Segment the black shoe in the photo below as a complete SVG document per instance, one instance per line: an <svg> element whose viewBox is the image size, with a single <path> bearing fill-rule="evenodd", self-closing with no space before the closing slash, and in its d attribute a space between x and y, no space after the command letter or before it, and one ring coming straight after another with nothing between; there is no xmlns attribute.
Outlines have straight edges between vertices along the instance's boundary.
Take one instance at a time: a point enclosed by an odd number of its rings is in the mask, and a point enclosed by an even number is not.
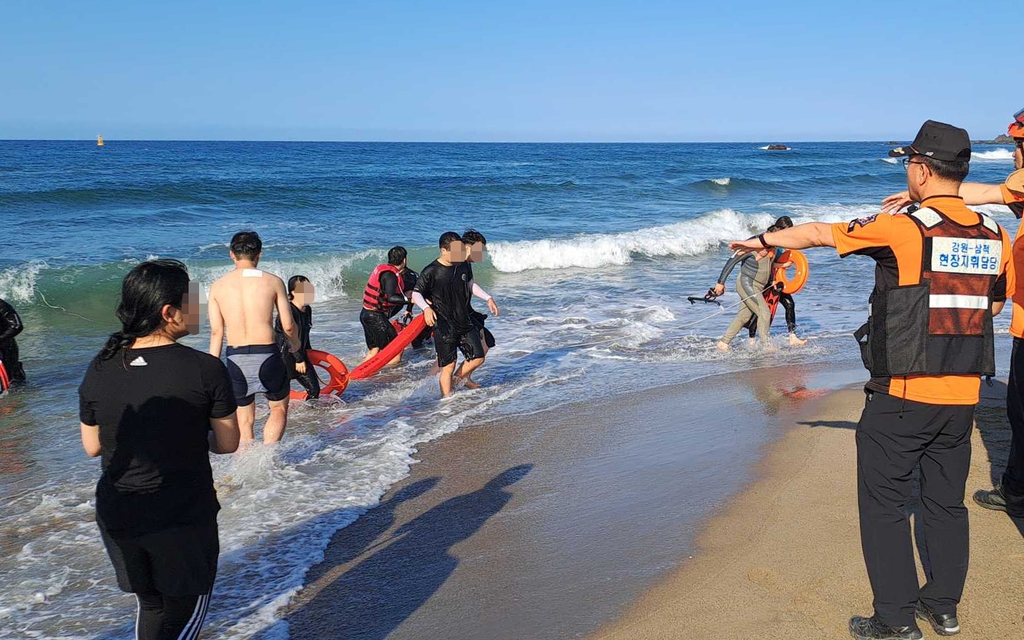
<svg viewBox="0 0 1024 640"><path fill-rule="evenodd" d="M918 602L915 608L916 617L921 620L928 622L939 636L951 636L960 633L960 626L957 618L955 614L937 614L932 612L923 604Z"/></svg>
<svg viewBox="0 0 1024 640"><path fill-rule="evenodd" d="M1005 495L1000 485L996 485L994 489L990 491L981 490L976 492L973 497L975 502L980 506L988 509L1007 512L1007 503Z"/></svg>
<svg viewBox="0 0 1024 640"><path fill-rule="evenodd" d="M923 635L919 628L915 625L899 627L891 627L874 616L870 618L856 616L850 619L849 628L852 637L858 640L921 640Z"/></svg>

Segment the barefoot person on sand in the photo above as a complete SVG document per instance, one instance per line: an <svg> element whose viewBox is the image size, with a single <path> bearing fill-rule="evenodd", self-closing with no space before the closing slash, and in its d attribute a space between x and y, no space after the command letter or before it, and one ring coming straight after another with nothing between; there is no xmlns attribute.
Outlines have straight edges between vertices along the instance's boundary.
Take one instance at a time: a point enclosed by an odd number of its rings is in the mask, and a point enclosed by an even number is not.
<svg viewBox="0 0 1024 640"><path fill-rule="evenodd" d="M499 310L493 298L473 281L472 267L467 261L461 235L454 232L446 232L439 239L440 257L422 270L413 293L413 302L424 311L426 324L435 327L434 340L440 374L440 384L442 397L451 396L454 380L465 381L468 388L480 387L467 378L484 363L485 354L481 340L481 333L473 323L469 313L471 296L476 296L486 301L492 314L497 317ZM464 353L465 361L456 369L458 351Z"/></svg>
<svg viewBox="0 0 1024 640"><path fill-rule="evenodd" d="M968 514L963 501L970 460L974 411L980 395L980 376L995 374L992 315L1000 313L1013 282L1008 237L994 221L967 208L957 194L970 166L971 150L967 131L928 120L911 146L893 149L889 155L903 158L910 196L925 206L911 215L878 215L838 224L810 223L731 244L731 248L741 253L782 248L835 247L842 257L855 254L872 257L877 263L871 318L856 334L871 377L865 388L866 402L856 433L859 512L863 553L874 596L874 616L850 619L850 634L859 640L915 640L923 637L914 617L927 622L942 636L960 632L957 611L967 574L969 545ZM908 514L914 469L920 467L921 510L915 522L931 563L927 585L919 586Z"/></svg>
<svg viewBox="0 0 1024 640"><path fill-rule="evenodd" d="M199 332L199 290L190 285L188 272L178 260L154 260L133 267L123 282L117 315L122 325L90 364L79 390L81 441L88 456L102 458L102 473L96 488L96 520L120 589L137 595L136 639L197 638L204 622L217 569L219 552L217 517L219 509L208 453L234 453L239 443L236 405L226 368L219 359L177 343L181 337Z"/></svg>
<svg viewBox="0 0 1024 640"><path fill-rule="evenodd" d="M281 441L287 424L289 388L288 372L275 341L274 312L276 308L281 330L287 337L292 353L299 352L301 346L284 282L278 276L256 269L262 254L262 243L257 233L243 230L233 236L230 247L230 256L236 268L215 282L209 292L209 311L211 330L209 353L219 358L226 331L227 335L227 365L231 378L238 407L238 419L243 445L254 440L255 394L264 393L270 405L270 415L264 428L264 443L271 444Z"/></svg>
<svg viewBox="0 0 1024 640"><path fill-rule="evenodd" d="M1006 512L1014 517L1024 517L1024 278L1017 277L1017 288L1010 294L1013 299L1010 333L1014 336L1007 390L1007 414L1012 434L1009 458L1000 482L992 491L982 490L974 494L974 501L985 508ZM967 205L1007 205L1019 220L1024 214L1024 108L1015 115L1014 122L1009 125L1008 134L1014 141L1014 172L1002 186L976 183L963 183L958 192ZM1018 229L1013 248L1015 274L1024 274L1024 223ZM891 196L883 200L883 209L890 213L895 213L914 202L909 193L905 191Z"/></svg>

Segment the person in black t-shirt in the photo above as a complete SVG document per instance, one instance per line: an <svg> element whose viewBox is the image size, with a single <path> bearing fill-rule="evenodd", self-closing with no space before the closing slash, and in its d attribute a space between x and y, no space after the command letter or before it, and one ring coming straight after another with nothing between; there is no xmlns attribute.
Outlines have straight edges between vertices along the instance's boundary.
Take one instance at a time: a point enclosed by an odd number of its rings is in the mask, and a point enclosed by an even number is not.
<svg viewBox="0 0 1024 640"><path fill-rule="evenodd" d="M307 391L307 400L314 400L320 396L320 382L313 367L308 361L306 352L312 349L310 341L310 333L312 325L312 310L310 305L315 297L315 286L305 276L295 275L288 280L288 293L293 321L297 331L301 349L292 353L290 339L282 328L280 318L275 319L276 339L290 380L297 380Z"/></svg>
<svg viewBox="0 0 1024 640"><path fill-rule="evenodd" d="M473 282L472 266L466 261L466 255L460 235L454 232L446 232L439 239L440 257L422 270L413 292L413 302L423 310L426 323L434 328L434 338L438 364L441 369L440 384L442 395L447 398L452 392L453 379L466 380L469 388L478 388L476 384L467 380L474 370L483 364L485 355L481 341L481 335L474 325L470 316L469 307L470 298L474 295L487 301L490 309L494 315L498 315L498 307L490 295ZM457 353L461 349L466 360L456 369Z"/></svg>
<svg viewBox="0 0 1024 640"><path fill-rule="evenodd" d="M90 457L101 456L102 473L96 488L96 521L122 590L136 594L139 604L135 636L142 640L196 638L204 621L217 568L219 549L216 515L219 510L208 453L234 453L240 440L235 401L227 369L218 358L176 343L179 338L199 330L198 288L190 284L186 266L174 260L154 260L135 266L124 279L117 315L123 324L91 363L79 390L82 446Z"/></svg>

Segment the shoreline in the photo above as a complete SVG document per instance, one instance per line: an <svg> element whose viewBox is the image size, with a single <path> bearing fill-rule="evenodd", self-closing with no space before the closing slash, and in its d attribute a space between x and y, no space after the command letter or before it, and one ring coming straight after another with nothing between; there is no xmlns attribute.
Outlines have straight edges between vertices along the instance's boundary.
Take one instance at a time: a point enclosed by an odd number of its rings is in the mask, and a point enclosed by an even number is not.
<svg viewBox="0 0 1024 640"><path fill-rule="evenodd" d="M714 377L514 418L467 426L421 448L410 476L387 492L380 505L334 535L321 563L308 571L303 589L281 613L293 639L329 634L349 638L564 638L591 632L619 616L690 555L701 524L755 479L766 447L784 434L796 410L820 394L806 387L839 388L861 377L859 370L827 365L793 365ZM709 403L707 389L714 386L714 403Z"/></svg>
<svg viewBox="0 0 1024 640"><path fill-rule="evenodd" d="M805 638L848 638L847 622L852 615L870 615L872 595L862 561L857 514L854 433L864 398L859 388L834 392L809 406L783 438L772 444L760 465L761 475L702 526L693 560L679 567L633 603L622 617L586 637L590 640L689 638L742 639L768 637ZM973 438L973 454L966 499L971 519L971 566L959 612L964 640L1021 637L1024 632L1019 594L1024 592L1024 553L1019 550L1024 524L975 505L970 497L977 489L988 489L1005 464L1009 441L1009 428L1002 410L1006 386L999 382L994 388L983 387ZM919 581L924 584L924 571L918 558ZM922 626L925 637L935 637L933 630Z"/></svg>

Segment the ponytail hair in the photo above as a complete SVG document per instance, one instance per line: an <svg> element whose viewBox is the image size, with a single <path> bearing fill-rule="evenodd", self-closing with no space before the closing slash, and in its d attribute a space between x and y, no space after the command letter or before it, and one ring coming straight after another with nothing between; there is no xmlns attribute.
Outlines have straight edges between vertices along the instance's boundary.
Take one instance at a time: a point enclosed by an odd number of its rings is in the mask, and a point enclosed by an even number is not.
<svg viewBox="0 0 1024 640"><path fill-rule="evenodd" d="M99 354L100 360L109 360L119 353L123 356L136 339L150 335L160 329L163 324L162 310L166 304L180 309L184 298L188 294L189 278L187 269L181 261L169 259L161 259L143 262L132 269L123 280L120 300L116 314L122 325L121 330L112 334Z"/></svg>

